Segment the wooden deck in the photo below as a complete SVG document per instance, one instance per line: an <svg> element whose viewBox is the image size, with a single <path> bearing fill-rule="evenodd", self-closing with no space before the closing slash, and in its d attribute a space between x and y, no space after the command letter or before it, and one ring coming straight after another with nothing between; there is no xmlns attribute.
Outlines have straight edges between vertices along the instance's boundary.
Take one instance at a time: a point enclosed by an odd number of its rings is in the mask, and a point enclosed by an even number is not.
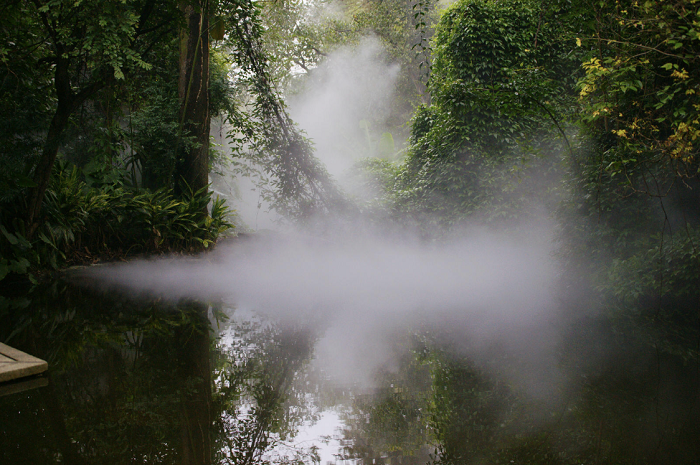
<svg viewBox="0 0 700 465"><path fill-rule="evenodd" d="M0 383L38 374L47 370L48 366L47 362L27 354L4 344L0 343Z"/></svg>
<svg viewBox="0 0 700 465"><path fill-rule="evenodd" d="M48 386L49 380L45 377L41 376L39 377L33 376L31 377L18 379L0 384L0 397L6 396L42 387Z"/></svg>

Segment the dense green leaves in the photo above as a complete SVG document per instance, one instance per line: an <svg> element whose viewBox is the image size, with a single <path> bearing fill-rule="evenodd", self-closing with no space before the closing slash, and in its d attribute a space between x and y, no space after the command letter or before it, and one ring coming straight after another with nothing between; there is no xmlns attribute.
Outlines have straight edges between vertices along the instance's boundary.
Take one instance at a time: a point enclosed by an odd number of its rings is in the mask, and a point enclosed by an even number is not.
<svg viewBox="0 0 700 465"><path fill-rule="evenodd" d="M538 171L538 175L551 176L553 164L538 155L560 152L568 141L561 140L574 109L574 73L578 62L571 53L573 44L565 41L572 31L558 20L567 12L556 5L543 5L520 1L499 2L483 1L463 1L455 4L443 14L435 33L430 83L431 105L417 109L412 122L411 148L391 193L397 216L415 218L424 232L450 231L475 214L488 221L511 218L517 215L533 186L522 182Z"/></svg>
<svg viewBox="0 0 700 465"><path fill-rule="evenodd" d="M697 391L698 291L698 175L696 120L697 3L692 1L666 2L579 2L461 1L444 13L436 30L430 91L432 104L417 109L412 121L411 146L405 163L363 162L369 184L383 193L373 199L399 222L413 224L429 238L472 222L501 228L516 224L534 203L558 212L558 257L565 271L561 283L562 313L576 315L558 354L563 365L582 377L570 380L576 391L560 412L550 412L557 424L548 430L537 427L535 403L515 387L477 366L469 357L447 352L435 357L432 429L437 445L436 463L452 464L475 463L675 463L693 463L699 453L690 439L695 429L678 411L692 404L688 393ZM617 359L585 361L588 351L604 351L607 346ZM656 434L649 433L649 417L663 410L670 422L656 422ZM614 432L627 428L635 432L636 441Z"/></svg>
<svg viewBox="0 0 700 465"><path fill-rule="evenodd" d="M218 237L232 227L228 219L230 211L221 198L212 199L212 193L206 190L191 192L184 198L175 198L169 190L141 191L115 186L100 189L88 186L79 179L79 169L75 168L57 173L47 193L44 207L46 217L35 239L29 242L24 235L21 221L15 220L14 234L1 224L0 250L3 257L0 262L0 280L10 273L23 276L33 269L56 268L67 263L82 263L132 254L159 254L169 252L199 251L212 246ZM200 213L211 203L211 214L203 218Z"/></svg>
<svg viewBox="0 0 700 465"><path fill-rule="evenodd" d="M231 30L228 40L230 45L235 48L232 56L238 82L254 99L249 105L248 111L229 113L229 122L234 129L228 134L235 146L233 152L241 158L235 160L239 172L254 178L264 197L276 211L289 218L300 220L308 219L315 214L342 207L344 203L336 187L319 161L314 157L311 142L305 138L290 118L270 73L269 58L263 46L263 30L258 5L245 0L240 6L237 2L220 2L218 6Z"/></svg>

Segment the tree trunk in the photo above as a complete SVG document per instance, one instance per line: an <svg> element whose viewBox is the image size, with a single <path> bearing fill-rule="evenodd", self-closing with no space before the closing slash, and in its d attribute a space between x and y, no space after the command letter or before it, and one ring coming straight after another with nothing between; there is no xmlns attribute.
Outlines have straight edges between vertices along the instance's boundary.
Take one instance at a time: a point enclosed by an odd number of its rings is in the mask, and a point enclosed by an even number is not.
<svg viewBox="0 0 700 465"><path fill-rule="evenodd" d="M29 195L26 215L27 233L31 240L39 224L41 208L45 192L48 186L53 166L55 162L60 145L62 133L66 126L70 115L70 109L62 106L59 99L58 107L52 119L47 137L42 153L41 157L34 171L34 181L35 185L30 191Z"/></svg>
<svg viewBox="0 0 700 465"><path fill-rule="evenodd" d="M209 43L208 20L208 0L201 0L194 5L184 3L181 8L184 14L186 27L181 30L180 41L180 73L179 77L180 123L182 138L178 148L178 159L175 172L175 189L177 194L182 195L188 193L188 188L195 192L208 186L208 161L210 124L209 105Z"/></svg>
<svg viewBox="0 0 700 465"><path fill-rule="evenodd" d="M54 384L49 375L49 384L38 391L45 411L48 417L49 424L51 433L53 433L53 438L61 455L62 463L73 465L78 465L86 463L80 453L79 446L73 439L69 433L66 423L66 417L61 403L55 391Z"/></svg>
<svg viewBox="0 0 700 465"><path fill-rule="evenodd" d="M27 203L26 221L27 235L29 239L33 237L40 223L40 214L44 196L50 180L52 170L60 147L63 134L72 113L89 98L105 85L104 81L98 78L76 94L72 91L68 68L69 64L68 59L60 58L61 52L57 61L54 80L58 103L48 131L40 159L35 168L33 178L35 185L30 191Z"/></svg>
<svg viewBox="0 0 700 465"><path fill-rule="evenodd" d="M181 418L180 431L181 437L180 458L179 463L183 465L212 465L212 377L210 359L210 347L209 322L206 316L208 307L198 302L189 302L188 316L192 324L181 327L176 331L177 355L177 373L182 395L181 402Z"/></svg>

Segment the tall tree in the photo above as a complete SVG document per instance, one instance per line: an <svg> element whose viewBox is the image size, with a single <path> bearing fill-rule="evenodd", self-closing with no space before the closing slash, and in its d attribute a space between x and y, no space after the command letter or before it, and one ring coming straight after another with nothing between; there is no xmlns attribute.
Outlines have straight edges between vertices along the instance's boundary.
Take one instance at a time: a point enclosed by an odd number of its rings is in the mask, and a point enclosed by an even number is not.
<svg viewBox="0 0 700 465"><path fill-rule="evenodd" d="M571 76L578 65L571 50L575 45L562 39L570 36L570 32L560 20L567 10L552 4L542 4L525 0L494 1L486 0L463 0L456 3L442 15L435 33L430 82L431 105L417 110L412 123L411 146L397 183L396 206L402 219L418 218L417 225L429 234L450 229L478 212L493 220L514 219L527 196L533 196L533 186L525 182L537 164L546 160L535 156L540 152L555 153L561 149L554 140L564 133L562 125L575 106L574 81Z"/></svg>
<svg viewBox="0 0 700 465"><path fill-rule="evenodd" d="M184 24L180 34L180 68L179 87L180 109L180 124L183 136L191 139L186 143L180 142L178 149L178 162L176 166L176 192L184 194L188 187L194 191L205 188L208 184L208 161L210 122L209 105L209 0L196 0L192 2L182 2L181 7L184 18Z"/></svg>
<svg viewBox="0 0 700 465"><path fill-rule="evenodd" d="M17 1L14 6L33 19L36 28L40 29L41 41L34 46L42 53L32 53L38 67L45 62L50 64L56 103L44 141L42 151L33 173L34 187L30 190L25 217L29 234L33 235L39 223L41 205L62 140L72 114L101 89L117 80L122 80L129 69L134 67L149 68L144 57L159 38L159 30L172 19L168 13L168 8L157 4L156 0L132 0L103 2L98 0L75 2L64 0L32 0L28 1ZM24 34L20 29L13 34Z"/></svg>

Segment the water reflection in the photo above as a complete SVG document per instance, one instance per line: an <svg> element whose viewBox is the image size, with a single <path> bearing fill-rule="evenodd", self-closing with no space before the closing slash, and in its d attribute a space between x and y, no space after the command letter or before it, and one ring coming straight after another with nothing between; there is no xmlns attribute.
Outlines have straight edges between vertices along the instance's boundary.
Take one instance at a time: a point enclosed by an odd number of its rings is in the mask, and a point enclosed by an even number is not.
<svg viewBox="0 0 700 465"><path fill-rule="evenodd" d="M16 293L14 303L0 307L0 340L49 362L48 385L0 398L0 465L57 463L76 464L314 464L455 465L484 463L549 464L700 464L699 365L619 336L607 326L591 322L568 327L557 351L558 365L569 376L560 383L555 397L535 398L508 374L522 368L522 359L500 346L489 349L488 363L479 362L428 322L395 339L392 362L373 373L373 385L337 385L314 362L314 351L324 334L313 321L288 320L285 324L239 310L223 302L167 301L121 293L92 290L57 280L54 284ZM325 441L309 440L308 426L321 418L329 425ZM611 356L590 362L590 345L604 342Z"/></svg>
<svg viewBox="0 0 700 465"><path fill-rule="evenodd" d="M291 440L302 425L317 418L317 412L314 402L314 394L319 389L311 383L307 366L312 353L315 338L314 333L302 325L281 327L269 322L252 319L246 319L239 321L233 321L222 335L219 353L219 362L214 374L215 378L217 409L220 413L216 423L220 443L217 449L217 462L237 464L253 464L273 460L277 463L308 463L318 460L313 448L293 447Z"/></svg>
<svg viewBox="0 0 700 465"><path fill-rule="evenodd" d="M49 361L48 387L0 398L0 464L61 463L155 463L200 464L221 463L244 464L260 463L274 446L290 438L301 424L314 416L303 373L313 347L314 335L302 327L280 327L257 320L225 320L221 307L192 301L170 303L144 298L135 299L115 292L98 292L57 282L45 289L34 288L28 297L31 304L7 306L0 315L0 339ZM280 459L284 463L313 462L315 451L300 448Z"/></svg>

